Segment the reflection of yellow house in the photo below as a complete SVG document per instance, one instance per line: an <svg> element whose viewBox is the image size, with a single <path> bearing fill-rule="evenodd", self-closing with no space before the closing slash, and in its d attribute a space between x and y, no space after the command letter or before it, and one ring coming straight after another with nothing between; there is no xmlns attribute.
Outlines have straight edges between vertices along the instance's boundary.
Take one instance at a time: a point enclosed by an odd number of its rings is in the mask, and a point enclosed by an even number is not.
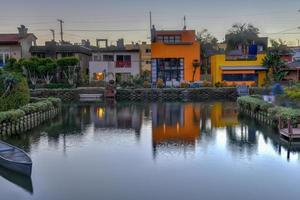
<svg viewBox="0 0 300 200"><path fill-rule="evenodd" d="M226 59L226 54L217 54L212 56L211 57L211 70L212 80L213 84L224 81L228 85L256 85L260 86L264 85L266 74L267 68L262 66L262 61L266 54L257 54L256 58L251 59L235 60L230 60Z"/></svg>
<svg viewBox="0 0 300 200"><path fill-rule="evenodd" d="M200 107L201 106L190 103L191 104L186 104L180 105L180 107L183 113L182 117L178 116L172 116L177 118L175 123L175 119L173 124L168 124L166 123L166 119L161 119L164 120L160 122L158 126L153 125L152 131L153 143L155 144L172 141L172 142L185 143L189 143L194 144L196 139L199 137L200 131ZM162 111L157 111L160 112Z"/></svg>
<svg viewBox="0 0 300 200"><path fill-rule="evenodd" d="M236 107L235 103L226 103L226 104L219 102L212 104L211 113L211 119L212 127L216 127L217 128L221 127L238 125L239 123L237 115L238 115L237 110L233 108ZM226 107L223 106L226 105Z"/></svg>

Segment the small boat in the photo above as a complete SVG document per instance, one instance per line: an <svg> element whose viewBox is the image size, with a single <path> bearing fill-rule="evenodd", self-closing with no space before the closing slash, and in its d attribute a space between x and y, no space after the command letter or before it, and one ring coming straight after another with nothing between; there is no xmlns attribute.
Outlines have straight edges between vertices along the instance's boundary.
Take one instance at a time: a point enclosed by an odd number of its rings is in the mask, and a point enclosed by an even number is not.
<svg viewBox="0 0 300 200"><path fill-rule="evenodd" d="M32 161L28 154L26 152L19 148L1 141L0 142L0 165L6 168L17 172L28 176L31 176L32 166Z"/></svg>

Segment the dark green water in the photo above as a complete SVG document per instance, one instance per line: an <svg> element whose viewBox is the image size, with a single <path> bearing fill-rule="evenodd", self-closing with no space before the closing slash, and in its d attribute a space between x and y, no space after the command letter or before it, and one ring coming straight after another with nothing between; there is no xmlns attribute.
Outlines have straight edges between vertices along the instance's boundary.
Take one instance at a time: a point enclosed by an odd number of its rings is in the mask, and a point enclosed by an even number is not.
<svg viewBox="0 0 300 200"><path fill-rule="evenodd" d="M24 149L29 153L33 161L33 172L31 178L23 177L0 167L0 199L7 200L29 199L42 200L92 200L96 199L111 200L116 199L127 200L157 199L161 200L172 199L214 199L228 199L232 200L239 199L286 199L293 200L300 199L300 191L299 187L300 179L300 145L289 146L280 140L277 132L270 128L261 125L247 118L238 117L235 102L201 102L197 103L122 103L105 105L101 104L76 104L64 105L62 114L55 119L28 133L9 137L1 135L1 139Z"/></svg>

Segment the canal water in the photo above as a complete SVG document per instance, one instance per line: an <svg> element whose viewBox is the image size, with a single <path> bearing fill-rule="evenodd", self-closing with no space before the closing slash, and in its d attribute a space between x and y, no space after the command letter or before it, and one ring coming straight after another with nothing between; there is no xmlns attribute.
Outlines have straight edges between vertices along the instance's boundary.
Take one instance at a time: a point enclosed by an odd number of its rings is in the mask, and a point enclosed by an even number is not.
<svg viewBox="0 0 300 200"><path fill-rule="evenodd" d="M280 139L276 130L260 124L246 117L239 116L235 102L161 103L134 103L130 102L113 104L72 104L64 105L61 114L55 119L25 134L10 136L0 136L1 139L24 149L29 153L33 161L32 177L28 178L0 167L0 200L24 200L28 199L41 200L118 200L146 200L150 199L165 200L170 199L174 200L205 199L222 200L249 199L286 199L293 200L300 199L300 145L294 145L290 146Z"/></svg>

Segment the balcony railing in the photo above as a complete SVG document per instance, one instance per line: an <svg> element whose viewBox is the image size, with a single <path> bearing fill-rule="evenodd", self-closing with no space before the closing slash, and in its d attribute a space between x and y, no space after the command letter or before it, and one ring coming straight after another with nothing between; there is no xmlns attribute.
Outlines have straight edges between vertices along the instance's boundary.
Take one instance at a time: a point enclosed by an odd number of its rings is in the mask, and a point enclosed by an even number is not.
<svg viewBox="0 0 300 200"><path fill-rule="evenodd" d="M131 66L131 61L116 61L116 68L130 68Z"/></svg>

